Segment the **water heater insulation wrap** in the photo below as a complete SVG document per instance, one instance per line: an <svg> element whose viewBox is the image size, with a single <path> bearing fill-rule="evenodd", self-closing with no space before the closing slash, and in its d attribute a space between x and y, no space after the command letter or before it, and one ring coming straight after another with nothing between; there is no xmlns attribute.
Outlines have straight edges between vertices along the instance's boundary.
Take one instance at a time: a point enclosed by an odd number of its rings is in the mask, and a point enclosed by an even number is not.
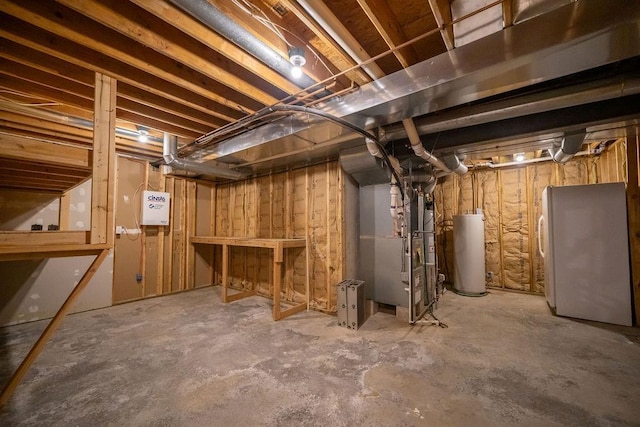
<svg viewBox="0 0 640 427"><path fill-rule="evenodd" d="M478 295L486 293L485 276L484 220L482 214L469 214L467 215L458 215L453 217L454 257L454 289L461 293L473 295Z"/></svg>

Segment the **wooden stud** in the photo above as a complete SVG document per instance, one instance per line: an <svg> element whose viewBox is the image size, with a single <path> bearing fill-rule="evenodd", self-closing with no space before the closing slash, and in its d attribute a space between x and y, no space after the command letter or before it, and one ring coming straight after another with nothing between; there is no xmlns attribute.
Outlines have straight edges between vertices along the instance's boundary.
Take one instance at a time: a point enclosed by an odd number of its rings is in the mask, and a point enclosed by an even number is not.
<svg viewBox="0 0 640 427"><path fill-rule="evenodd" d="M533 236L536 231L536 227L532 186L533 184L531 173L531 167L525 167L526 179L526 183L525 187L526 191L527 218L528 234L529 269L529 291L534 293L535 289L534 255L535 253L534 240Z"/></svg>
<svg viewBox="0 0 640 427"><path fill-rule="evenodd" d="M501 288L505 288L506 284L506 275L504 265L504 258L503 225L503 204L502 175L500 170L498 170L497 175L498 203L498 209L499 213L498 218L498 236L499 240L500 262L500 266Z"/></svg>
<svg viewBox="0 0 640 427"><path fill-rule="evenodd" d="M627 138L626 154L627 158L627 200L630 250L632 286L634 299L634 303L636 324L640 324L640 183L639 179L640 171L640 137L636 136Z"/></svg>
<svg viewBox="0 0 640 427"><path fill-rule="evenodd" d="M60 308L24 359L7 384L0 395L0 408L2 408L8 401L17 387L52 335L59 326L65 315L69 312L77 298L78 298L109 253L109 249L102 249Z"/></svg>
<svg viewBox="0 0 640 427"><path fill-rule="evenodd" d="M156 280L156 295L158 296L163 294L164 274L164 231L167 227L159 227L158 232L158 248L157 257L156 261L158 265ZM163 192L165 191L165 182L166 180L162 172L158 172L161 174L159 181L159 186L158 191Z"/></svg>
<svg viewBox="0 0 640 427"><path fill-rule="evenodd" d="M186 278L185 288L190 289L195 288L195 248L189 242L189 237L196 235L197 213L197 182L192 180L186 182L187 187L186 208L186 228L184 240L185 240L186 258L185 262Z"/></svg>
<svg viewBox="0 0 640 427"><path fill-rule="evenodd" d="M95 80L94 132L93 155L91 239L92 244L103 243L113 244L114 238L114 208L115 174L115 128L116 96L116 81L107 76L96 73Z"/></svg>

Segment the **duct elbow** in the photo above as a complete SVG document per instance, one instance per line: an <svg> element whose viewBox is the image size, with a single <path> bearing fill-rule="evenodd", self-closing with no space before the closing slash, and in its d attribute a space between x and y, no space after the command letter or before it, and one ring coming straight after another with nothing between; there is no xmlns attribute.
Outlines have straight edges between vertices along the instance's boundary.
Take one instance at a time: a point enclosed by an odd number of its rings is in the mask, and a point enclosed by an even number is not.
<svg viewBox="0 0 640 427"><path fill-rule="evenodd" d="M454 155L450 155L443 158L444 162L451 172L461 175L468 173L468 167L460 160L458 156Z"/></svg>
<svg viewBox="0 0 640 427"><path fill-rule="evenodd" d="M561 147L553 152L552 153L552 158L554 162L561 164L563 164L569 161L574 155L575 154L565 152Z"/></svg>

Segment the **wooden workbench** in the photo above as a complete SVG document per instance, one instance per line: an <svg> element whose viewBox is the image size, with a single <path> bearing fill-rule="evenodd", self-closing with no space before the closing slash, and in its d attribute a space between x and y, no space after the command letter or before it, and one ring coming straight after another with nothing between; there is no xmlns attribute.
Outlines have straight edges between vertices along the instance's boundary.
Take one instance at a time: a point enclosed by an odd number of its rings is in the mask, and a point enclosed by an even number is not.
<svg viewBox="0 0 640 427"><path fill-rule="evenodd" d="M285 310L281 310L281 290L284 255L285 249L294 248L306 248L306 239L297 238L291 239L252 238L226 237L193 236L190 240L192 244L218 245L222 245L222 299L224 303L235 301L250 296L255 295L255 292L250 290L231 295L227 293L229 285L228 281L229 247L233 246L238 247L269 248L273 250L273 320L279 320L304 310L308 307L309 289L308 291L309 281L308 272L306 279L306 290L305 294L306 302L298 304Z"/></svg>

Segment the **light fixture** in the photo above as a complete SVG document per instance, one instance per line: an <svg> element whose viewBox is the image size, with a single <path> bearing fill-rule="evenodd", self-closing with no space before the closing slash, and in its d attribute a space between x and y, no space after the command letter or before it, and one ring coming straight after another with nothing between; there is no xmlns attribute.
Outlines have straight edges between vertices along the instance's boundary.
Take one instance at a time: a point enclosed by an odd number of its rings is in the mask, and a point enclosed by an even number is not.
<svg viewBox="0 0 640 427"><path fill-rule="evenodd" d="M139 125L137 125L138 137L138 141L142 143L146 143L148 141L149 131L147 127Z"/></svg>
<svg viewBox="0 0 640 427"><path fill-rule="evenodd" d="M521 153L516 153L514 156L515 161L520 162L524 161L525 159L525 153L523 152Z"/></svg>
<svg viewBox="0 0 640 427"><path fill-rule="evenodd" d="M293 78L297 79L302 76L302 66L304 66L306 62L304 49L300 47L293 47L288 51L289 55L289 59L292 65L291 72Z"/></svg>

